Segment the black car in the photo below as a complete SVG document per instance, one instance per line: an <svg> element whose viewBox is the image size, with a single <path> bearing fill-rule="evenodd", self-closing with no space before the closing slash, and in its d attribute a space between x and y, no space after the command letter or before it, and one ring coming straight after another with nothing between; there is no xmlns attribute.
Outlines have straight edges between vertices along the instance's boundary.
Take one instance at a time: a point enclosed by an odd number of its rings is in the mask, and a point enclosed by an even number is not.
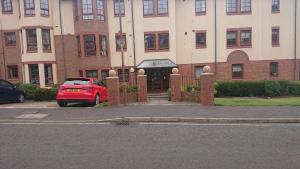
<svg viewBox="0 0 300 169"><path fill-rule="evenodd" d="M0 102L5 102L9 101L12 102L23 103L24 101L24 93L15 86L9 82L4 80L1 80L0 78Z"/></svg>

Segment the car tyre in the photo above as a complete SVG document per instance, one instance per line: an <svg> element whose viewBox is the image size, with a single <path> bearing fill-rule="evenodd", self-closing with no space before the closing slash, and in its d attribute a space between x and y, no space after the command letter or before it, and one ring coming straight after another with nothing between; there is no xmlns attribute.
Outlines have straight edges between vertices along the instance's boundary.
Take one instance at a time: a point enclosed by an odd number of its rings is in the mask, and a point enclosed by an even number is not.
<svg viewBox="0 0 300 169"><path fill-rule="evenodd" d="M67 105L67 103L63 102L58 102L58 105L61 107L66 107Z"/></svg>
<svg viewBox="0 0 300 169"><path fill-rule="evenodd" d="M20 94L17 99L17 103L24 103L25 99L25 98L24 94Z"/></svg>
<svg viewBox="0 0 300 169"><path fill-rule="evenodd" d="M100 97L98 93L95 98L95 100L93 104L93 106L95 106L99 104L100 102Z"/></svg>

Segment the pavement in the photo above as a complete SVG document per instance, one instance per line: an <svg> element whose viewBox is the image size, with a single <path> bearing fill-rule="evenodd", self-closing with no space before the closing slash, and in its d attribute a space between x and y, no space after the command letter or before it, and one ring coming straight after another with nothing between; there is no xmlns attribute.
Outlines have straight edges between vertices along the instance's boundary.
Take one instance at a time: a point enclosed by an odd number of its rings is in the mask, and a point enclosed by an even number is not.
<svg viewBox="0 0 300 169"><path fill-rule="evenodd" d="M217 106L207 107L194 103L186 104L181 103L179 104L175 103L167 104L155 104L151 103L145 104L132 104L125 107L121 106L117 107L103 108L98 108L88 107L84 105L71 105L70 107L62 108L57 107L55 102L29 102L22 104L4 104L0 105L0 121L24 121L28 120L43 121L95 121L101 122L108 121L108 122L113 120L118 121L122 120L142 122L179 122L214 123L247 123L251 122L260 123L278 123L282 122L289 123L300 123L300 107L221 107Z"/></svg>
<svg viewBox="0 0 300 169"><path fill-rule="evenodd" d="M160 124L118 125L108 124L68 124L0 124L0 169L119 169L236 169L300 169L300 125L251 125L247 126L215 125L194 125Z"/></svg>

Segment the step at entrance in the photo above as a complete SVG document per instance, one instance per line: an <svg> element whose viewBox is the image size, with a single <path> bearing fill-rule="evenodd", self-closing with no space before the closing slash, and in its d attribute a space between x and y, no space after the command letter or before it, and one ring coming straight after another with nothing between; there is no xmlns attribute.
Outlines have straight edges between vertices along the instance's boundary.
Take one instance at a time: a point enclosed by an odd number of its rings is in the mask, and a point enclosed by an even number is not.
<svg viewBox="0 0 300 169"><path fill-rule="evenodd" d="M148 99L149 101L158 100L168 100L168 96L167 93L148 93Z"/></svg>

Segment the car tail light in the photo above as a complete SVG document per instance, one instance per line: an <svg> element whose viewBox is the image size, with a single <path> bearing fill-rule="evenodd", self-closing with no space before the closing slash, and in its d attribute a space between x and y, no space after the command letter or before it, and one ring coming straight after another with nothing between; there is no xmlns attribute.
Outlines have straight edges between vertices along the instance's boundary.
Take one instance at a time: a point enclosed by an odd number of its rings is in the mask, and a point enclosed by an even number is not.
<svg viewBox="0 0 300 169"><path fill-rule="evenodd" d="M65 90L65 87L62 86L58 89L61 91Z"/></svg>
<svg viewBox="0 0 300 169"><path fill-rule="evenodd" d="M90 92L91 91L93 91L93 87L83 87L82 90Z"/></svg>

